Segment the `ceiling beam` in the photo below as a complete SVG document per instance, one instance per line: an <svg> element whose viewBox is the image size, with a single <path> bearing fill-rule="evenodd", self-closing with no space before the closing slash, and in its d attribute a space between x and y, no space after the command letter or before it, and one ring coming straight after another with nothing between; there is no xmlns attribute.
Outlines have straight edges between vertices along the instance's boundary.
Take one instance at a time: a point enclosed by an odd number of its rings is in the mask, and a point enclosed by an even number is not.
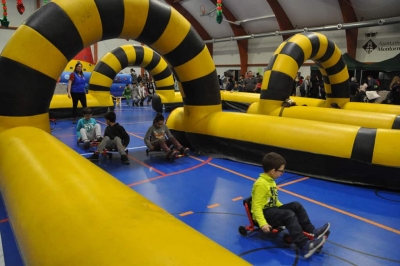
<svg viewBox="0 0 400 266"><path fill-rule="evenodd" d="M351 4L351 0L338 0L338 1L341 11L344 23L358 22L358 20L353 7ZM347 53L354 59L356 59L356 53L358 34L358 28L353 28L351 29L345 29L346 33Z"/></svg>
<svg viewBox="0 0 400 266"><path fill-rule="evenodd" d="M178 3L181 1L173 0L166 0L164 1L176 10L189 21L189 22L197 32L203 40L208 40L213 38L209 35L209 34L193 16L181 5ZM211 55L213 55L213 43L208 43L210 44L206 44Z"/></svg>
<svg viewBox="0 0 400 266"><path fill-rule="evenodd" d="M267 0L267 1L275 15L275 17L277 21L281 31L291 30L294 29L294 28L289 18L286 13L283 9L281 5L279 4L278 0ZM293 35L294 34L290 35L282 35L283 41Z"/></svg>
<svg viewBox="0 0 400 266"><path fill-rule="evenodd" d="M240 74L244 75L247 71L248 63L248 41L247 39L245 40L238 40L237 42L240 59L241 70ZM230 26L233 32L234 36L240 36L247 35L247 33L244 28L240 25L229 23ZM223 4L223 16L229 21L237 21L237 20L234 15L233 15L225 4ZM215 5L216 5L218 1L214 0L209 0Z"/></svg>

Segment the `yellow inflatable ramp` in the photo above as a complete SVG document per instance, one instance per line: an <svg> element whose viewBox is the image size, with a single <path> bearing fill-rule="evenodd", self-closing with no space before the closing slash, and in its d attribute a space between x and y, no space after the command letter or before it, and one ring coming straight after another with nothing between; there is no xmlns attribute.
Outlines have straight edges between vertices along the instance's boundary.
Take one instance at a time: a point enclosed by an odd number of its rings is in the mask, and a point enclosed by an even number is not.
<svg viewBox="0 0 400 266"><path fill-rule="evenodd" d="M18 127L0 132L0 145L2 149L0 160L0 187L9 216L9 220L15 234L25 265L66 265L70 266L111 265L160 265L164 266L171 265L251 265L201 234L140 195L75 152L55 138L42 130L31 127Z"/></svg>

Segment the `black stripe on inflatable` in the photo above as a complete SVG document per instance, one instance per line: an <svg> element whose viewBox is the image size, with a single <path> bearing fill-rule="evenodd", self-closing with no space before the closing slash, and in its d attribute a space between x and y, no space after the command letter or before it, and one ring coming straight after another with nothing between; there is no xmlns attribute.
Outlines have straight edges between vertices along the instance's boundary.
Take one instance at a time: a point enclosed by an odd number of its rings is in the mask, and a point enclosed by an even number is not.
<svg viewBox="0 0 400 266"><path fill-rule="evenodd" d="M175 86L174 88L174 85L170 85L172 86L157 87L155 88L160 91L161 90L174 90Z"/></svg>
<svg viewBox="0 0 400 266"><path fill-rule="evenodd" d="M278 55L279 54L274 54L271 58L266 69L267 70L272 70L274 64Z"/></svg>
<svg viewBox="0 0 400 266"><path fill-rule="evenodd" d="M50 2L39 9L31 16L26 20L25 25L30 27L39 33L56 47L66 57L69 62L79 51L83 50L83 42L77 29L67 14L55 3Z"/></svg>
<svg viewBox="0 0 400 266"><path fill-rule="evenodd" d="M347 80L343 82L336 84L331 84L331 93L330 93L326 95L330 98L348 98L350 97L349 90L349 83Z"/></svg>
<svg viewBox="0 0 400 266"><path fill-rule="evenodd" d="M56 81L48 76L36 70L13 60L0 56L0 88L0 116L29 116L47 113L49 109L50 103L53 96L56 84ZM21 73L23 73L23 78L21 77Z"/></svg>
<svg viewBox="0 0 400 266"><path fill-rule="evenodd" d="M221 104L221 99L219 87L219 83L216 70L207 75L203 77L190 81L186 82L182 82L182 86L184 93L186 97L184 103L188 105L200 106L203 105L216 105Z"/></svg>
<svg viewBox="0 0 400 266"><path fill-rule="evenodd" d="M157 1L149 1L149 9L146 22L142 32L136 39L136 41L150 45L157 41L164 32L170 20L171 14L171 7ZM135 15L139 16L142 14L137 14ZM132 14L133 16L136 14Z"/></svg>
<svg viewBox="0 0 400 266"><path fill-rule="evenodd" d="M349 184L356 184L377 187L382 187L392 190L400 191L399 172L399 168L394 166L388 166L369 163L335 156L324 155L317 153L297 150L292 147L286 147L286 148L235 139L231 139L210 135L192 133L184 131L180 131L170 128L171 132L182 145L190 145L193 150L222 157L228 159L255 164L260 164L260 160L266 153L275 152L284 157L288 163L286 169L291 172L304 176L311 176L332 181L337 181Z"/></svg>
<svg viewBox="0 0 400 266"><path fill-rule="evenodd" d="M310 40L312 47L312 51L310 57L311 58L315 57L318 52L320 48L320 42L318 36L314 33L302 33ZM308 58L305 58L305 60L308 60Z"/></svg>
<svg viewBox="0 0 400 266"><path fill-rule="evenodd" d="M340 57L339 61L334 65L331 67L325 69L325 70L329 76L335 75L336 74L340 72L344 69L346 65L342 57Z"/></svg>
<svg viewBox="0 0 400 266"><path fill-rule="evenodd" d="M392 125L392 129L400 129L400 116L398 115L397 115Z"/></svg>
<svg viewBox="0 0 400 266"><path fill-rule="evenodd" d="M107 87L93 84L89 84L89 90L98 91L110 91L110 87Z"/></svg>
<svg viewBox="0 0 400 266"><path fill-rule="evenodd" d="M171 65L173 67L179 66L189 61L198 55L205 47L203 40L199 36L195 30L191 26L190 30L182 42L172 51L164 56Z"/></svg>
<svg viewBox="0 0 400 266"><path fill-rule="evenodd" d="M112 52L119 61L121 65L121 69L122 69L128 66L129 63L127 55L125 50L120 47L116 47Z"/></svg>
<svg viewBox="0 0 400 266"><path fill-rule="evenodd" d="M110 0L106 1L102 0L95 0L96 5L101 19L103 32L102 40L105 40L120 37L124 24L125 17L124 12L125 14L124 7L124 0ZM135 15L134 13L130 15Z"/></svg>
<svg viewBox="0 0 400 266"><path fill-rule="evenodd" d="M280 52L280 54L284 54L289 56L293 58L296 62L298 66L299 69L305 61L304 52L300 46L296 43L292 42L288 42L282 49Z"/></svg>
<svg viewBox="0 0 400 266"><path fill-rule="evenodd" d="M377 129L369 128L360 128L355 139L353 146L351 157L351 159L357 160L365 162L372 163L373 154L374 150L375 142L377 131Z"/></svg>
<svg viewBox="0 0 400 266"><path fill-rule="evenodd" d="M322 75L323 82L326 84L330 84L330 81L328 76L324 75Z"/></svg>
<svg viewBox="0 0 400 266"><path fill-rule="evenodd" d="M98 72L110 78L110 79L114 79L114 78L118 73L115 72L114 69L104 62L102 61L100 61L96 66L94 70L94 72Z"/></svg>
<svg viewBox="0 0 400 266"><path fill-rule="evenodd" d="M271 73L268 85L268 89L266 90L261 90L261 94L260 99L281 100L283 101L289 98L291 90L293 86L294 80L288 75L282 72L276 71L271 71Z"/></svg>
<svg viewBox="0 0 400 266"><path fill-rule="evenodd" d="M155 53L153 53L153 56L149 64L145 67L147 71L150 71L154 69L159 63L161 59L160 55L159 55Z"/></svg>
<svg viewBox="0 0 400 266"><path fill-rule="evenodd" d="M328 44L327 49L325 53L321 58L317 59L318 62L322 63L330 59L334 53L335 49L335 43L331 42L333 41L328 41Z"/></svg>
<svg viewBox="0 0 400 266"><path fill-rule="evenodd" d="M136 65L141 65L143 63L144 57L144 48L141 46L136 46L135 49L136 55L136 59L134 63Z"/></svg>
<svg viewBox="0 0 400 266"><path fill-rule="evenodd" d="M153 79L156 80L161 80L166 78L172 75L172 72L171 71L167 66L164 70L159 73L155 75L153 75Z"/></svg>

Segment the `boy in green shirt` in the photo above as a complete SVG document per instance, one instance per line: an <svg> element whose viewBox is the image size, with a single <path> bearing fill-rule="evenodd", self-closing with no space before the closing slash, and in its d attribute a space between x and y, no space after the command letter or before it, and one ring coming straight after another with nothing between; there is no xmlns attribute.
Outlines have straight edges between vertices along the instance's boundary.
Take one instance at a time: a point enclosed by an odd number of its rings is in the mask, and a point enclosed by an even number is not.
<svg viewBox="0 0 400 266"><path fill-rule="evenodd" d="M288 229L290 235L293 241L301 250L306 258L310 257L317 249L323 245L326 239L324 236L329 230L331 224L327 223L322 227L316 229L310 221L307 213L303 206L298 202L294 202L283 204L278 200L278 192L276 184L274 180L281 176L284 172L286 162L284 158L278 154L272 152L265 155L262 161L263 172L253 185L252 194L252 201L251 210L253 218L263 232L268 233L273 228L284 226ZM303 234L303 230L314 235L314 240L311 240Z"/></svg>

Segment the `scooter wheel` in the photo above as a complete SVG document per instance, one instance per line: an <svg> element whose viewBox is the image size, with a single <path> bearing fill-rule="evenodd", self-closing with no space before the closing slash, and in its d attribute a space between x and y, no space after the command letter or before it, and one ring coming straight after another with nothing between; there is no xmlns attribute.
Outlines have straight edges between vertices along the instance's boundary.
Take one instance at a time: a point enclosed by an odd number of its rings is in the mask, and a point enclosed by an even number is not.
<svg viewBox="0 0 400 266"><path fill-rule="evenodd" d="M244 226L240 226L238 230L239 230L239 232L242 236L246 236L247 235L247 231L245 227Z"/></svg>
<svg viewBox="0 0 400 266"><path fill-rule="evenodd" d="M284 234L283 238L283 242L288 245L292 244L293 241L292 240L289 234Z"/></svg>

